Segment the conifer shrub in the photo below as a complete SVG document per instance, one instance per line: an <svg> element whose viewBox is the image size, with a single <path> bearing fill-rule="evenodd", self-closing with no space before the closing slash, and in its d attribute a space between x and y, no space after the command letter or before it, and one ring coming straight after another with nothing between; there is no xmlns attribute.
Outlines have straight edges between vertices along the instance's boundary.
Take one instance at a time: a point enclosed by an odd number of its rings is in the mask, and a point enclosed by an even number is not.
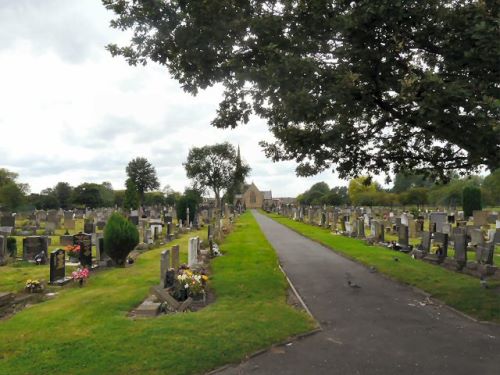
<svg viewBox="0 0 500 375"><path fill-rule="evenodd" d="M104 229L104 252L118 265L124 265L128 255L135 247L139 242L139 234L136 226L121 215L117 213L113 213L109 219Z"/></svg>
<svg viewBox="0 0 500 375"><path fill-rule="evenodd" d="M482 210L481 195L481 191L479 187L473 186L468 186L463 189L462 198L462 203L465 217L467 218L473 215L473 210Z"/></svg>

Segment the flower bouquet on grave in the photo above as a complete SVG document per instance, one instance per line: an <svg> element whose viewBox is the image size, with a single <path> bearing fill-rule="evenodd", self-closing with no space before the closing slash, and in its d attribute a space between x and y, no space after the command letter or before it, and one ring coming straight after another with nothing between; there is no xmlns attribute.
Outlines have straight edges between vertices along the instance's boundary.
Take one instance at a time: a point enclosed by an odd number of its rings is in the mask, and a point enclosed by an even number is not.
<svg viewBox="0 0 500 375"><path fill-rule="evenodd" d="M78 268L76 271L72 272L72 277L75 282L78 282L80 287L82 286L84 281L89 277L89 272L88 268Z"/></svg>
<svg viewBox="0 0 500 375"><path fill-rule="evenodd" d="M25 290L29 293L39 293L43 291L43 286L38 280L34 280L28 279L25 285Z"/></svg>
<svg viewBox="0 0 500 375"><path fill-rule="evenodd" d="M175 281L174 282L173 295L177 300L182 301L186 300L188 297L192 297L194 299L203 299L205 296L205 291L206 283L208 280L208 276L203 272L196 272L185 266L181 266Z"/></svg>
<svg viewBox="0 0 500 375"><path fill-rule="evenodd" d="M65 251L67 251L69 256L70 260L76 260L76 262L79 262L80 254L80 249L81 251L80 245L69 245L65 247Z"/></svg>

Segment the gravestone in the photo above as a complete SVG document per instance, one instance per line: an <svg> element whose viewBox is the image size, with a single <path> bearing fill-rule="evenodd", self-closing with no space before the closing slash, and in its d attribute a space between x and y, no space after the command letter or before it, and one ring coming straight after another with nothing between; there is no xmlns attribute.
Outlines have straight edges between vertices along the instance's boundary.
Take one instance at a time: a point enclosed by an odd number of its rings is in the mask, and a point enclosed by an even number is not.
<svg viewBox="0 0 500 375"><path fill-rule="evenodd" d="M48 238L44 236L31 236L23 238L23 259L29 261L34 260L35 256L43 251L45 254L45 258L48 258Z"/></svg>
<svg viewBox="0 0 500 375"><path fill-rule="evenodd" d="M483 233L480 229L473 229L469 232L470 234L471 241L471 246L481 246L483 245L485 241Z"/></svg>
<svg viewBox="0 0 500 375"><path fill-rule="evenodd" d="M7 256L6 245L7 239L5 236L1 235L0 236L0 265L3 265Z"/></svg>
<svg viewBox="0 0 500 375"><path fill-rule="evenodd" d="M431 233L427 231L423 231L421 235L421 243L418 248L420 250L424 252L425 253L429 253L431 246Z"/></svg>
<svg viewBox="0 0 500 375"><path fill-rule="evenodd" d="M489 225L488 224L488 217L490 216L490 212L489 211L475 210L473 212L473 221L474 225L479 226Z"/></svg>
<svg viewBox="0 0 500 375"><path fill-rule="evenodd" d="M14 227L0 226L0 234L1 234L5 236L11 236L14 230Z"/></svg>
<svg viewBox="0 0 500 375"><path fill-rule="evenodd" d="M106 221L98 221L96 225L98 230L103 230L106 224Z"/></svg>
<svg viewBox="0 0 500 375"><path fill-rule="evenodd" d="M75 220L71 219L66 219L65 217L64 222L64 227L65 229L69 229L74 230L75 228Z"/></svg>
<svg viewBox="0 0 500 375"><path fill-rule="evenodd" d="M73 245L73 236L71 235L63 235L59 237L59 242L60 246L66 246Z"/></svg>
<svg viewBox="0 0 500 375"><path fill-rule="evenodd" d="M51 222L46 222L45 225L45 232L46 234L50 234L54 233L57 227L57 225L55 223Z"/></svg>
<svg viewBox="0 0 500 375"><path fill-rule="evenodd" d="M180 265L180 251L179 245L175 245L174 247L173 245L171 249L172 253L172 267L173 269L178 270Z"/></svg>
<svg viewBox="0 0 500 375"><path fill-rule="evenodd" d="M167 272L170 267L170 250L165 250L161 252L160 265L160 284L164 289L166 286L166 280Z"/></svg>
<svg viewBox="0 0 500 375"><path fill-rule="evenodd" d="M103 260L105 254L104 247L104 237L99 237L97 241L96 252L96 259L99 263L102 259Z"/></svg>
<svg viewBox="0 0 500 375"><path fill-rule="evenodd" d="M437 254L439 259L442 260L446 258L447 254L449 238L448 234L437 232L433 234L433 245L438 245L442 249L441 250L440 254Z"/></svg>
<svg viewBox="0 0 500 375"><path fill-rule="evenodd" d="M361 219L358 219L358 232L357 234L358 238L365 238L365 228L364 226L365 222L363 218L359 218Z"/></svg>
<svg viewBox="0 0 500 375"><path fill-rule="evenodd" d="M10 214L3 216L0 218L0 226L11 227L15 227L15 217Z"/></svg>
<svg viewBox="0 0 500 375"><path fill-rule="evenodd" d="M135 215L130 215L132 216L129 216L128 220L133 224L137 226L139 223L139 216Z"/></svg>
<svg viewBox="0 0 500 375"><path fill-rule="evenodd" d="M443 224L447 223L448 217L447 218L447 213L443 212L432 212L430 215L429 219L430 229L431 232L442 232L442 228Z"/></svg>
<svg viewBox="0 0 500 375"><path fill-rule="evenodd" d="M81 232L73 236L73 245L80 245L80 262L83 267L91 268L92 264L92 238L91 234L83 233Z"/></svg>
<svg viewBox="0 0 500 375"><path fill-rule="evenodd" d="M452 224L446 223L445 222L442 226L442 230L441 232L448 235L451 235L452 229Z"/></svg>
<svg viewBox="0 0 500 375"><path fill-rule="evenodd" d="M91 221L86 221L84 224L84 233L86 233L90 234L95 233L95 227L93 222Z"/></svg>
<svg viewBox="0 0 500 375"><path fill-rule="evenodd" d="M477 247L476 254L477 262L483 264L489 265L493 265L494 253L495 245L493 242L489 242L482 245L478 245Z"/></svg>
<svg viewBox="0 0 500 375"><path fill-rule="evenodd" d="M398 228L398 244L404 249L408 248L409 244L409 233L408 226L404 225L405 224L400 224Z"/></svg>
<svg viewBox="0 0 500 375"><path fill-rule="evenodd" d="M61 249L54 250L50 254L50 284L59 284L65 282L65 251Z"/></svg>
<svg viewBox="0 0 500 375"><path fill-rule="evenodd" d="M197 238L190 238L188 242L188 266L191 267L197 264L198 262L198 247L197 242L198 242Z"/></svg>
<svg viewBox="0 0 500 375"><path fill-rule="evenodd" d="M454 234L453 236L455 253L454 258L456 262L459 269L462 269L467 263L467 239L465 233L460 233L458 234Z"/></svg>

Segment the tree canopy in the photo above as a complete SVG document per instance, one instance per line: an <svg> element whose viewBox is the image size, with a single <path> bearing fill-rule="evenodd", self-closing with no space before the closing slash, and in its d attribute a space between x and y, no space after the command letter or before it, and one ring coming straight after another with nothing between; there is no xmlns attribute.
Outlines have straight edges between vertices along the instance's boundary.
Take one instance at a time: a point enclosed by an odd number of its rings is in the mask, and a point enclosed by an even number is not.
<svg viewBox="0 0 500 375"><path fill-rule="evenodd" d="M159 189L160 185L154 166L144 157L137 157L129 162L126 168L126 172L129 178L134 184L136 189L139 194L141 205L144 201L144 196L145 192L152 190Z"/></svg>
<svg viewBox="0 0 500 375"><path fill-rule="evenodd" d="M210 145L199 147L194 147L189 150L187 161L183 164L186 170L187 177L193 180L196 186L210 188L214 193L216 200L217 207L220 207L220 198L223 192L233 186L235 178L241 179L248 175L250 168L240 162L239 168L237 171L237 154L233 146L226 142L220 144ZM235 172L238 172L238 176L235 176Z"/></svg>
<svg viewBox="0 0 500 375"><path fill-rule="evenodd" d="M266 119L276 142L261 142L268 157L274 160L296 160L298 175L312 175L331 167L343 178L369 173L411 171L435 175L446 181L451 170L466 174L486 165L492 172L500 166L499 87L498 63L500 55L498 19L498 3L494 0L416 0L394 1L257 0L161 1L103 0L104 5L118 16L111 23L113 27L134 32L128 46L108 45L111 55L123 55L130 64L144 64L149 60L166 66L187 92L193 93L220 82L226 89L213 125L224 129L248 122L252 112Z"/></svg>

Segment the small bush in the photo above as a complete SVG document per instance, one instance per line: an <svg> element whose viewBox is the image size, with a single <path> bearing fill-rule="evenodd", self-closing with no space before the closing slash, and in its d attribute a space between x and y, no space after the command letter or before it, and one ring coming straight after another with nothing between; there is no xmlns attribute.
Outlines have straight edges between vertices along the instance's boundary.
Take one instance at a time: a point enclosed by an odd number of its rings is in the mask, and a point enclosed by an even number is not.
<svg viewBox="0 0 500 375"><path fill-rule="evenodd" d="M474 186L468 186L463 189L462 200L463 205L464 215L467 218L473 215L473 210L482 210L481 195L481 191L478 187Z"/></svg>
<svg viewBox="0 0 500 375"><path fill-rule="evenodd" d="M117 213L113 213L109 219L104 229L104 249L106 254L118 265L124 265L127 257L139 242L139 234L137 229L134 225L121 215Z"/></svg>

